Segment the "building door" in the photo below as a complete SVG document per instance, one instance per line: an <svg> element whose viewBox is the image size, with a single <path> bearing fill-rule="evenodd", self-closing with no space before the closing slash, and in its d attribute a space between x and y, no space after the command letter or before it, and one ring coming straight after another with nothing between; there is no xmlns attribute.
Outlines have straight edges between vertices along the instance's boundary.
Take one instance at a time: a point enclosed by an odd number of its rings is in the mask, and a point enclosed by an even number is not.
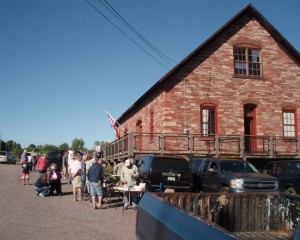
<svg viewBox="0 0 300 240"><path fill-rule="evenodd" d="M244 125L245 145L245 151L248 152L255 152L257 148L256 134L256 105L252 104L247 104L245 105L244 106Z"/></svg>
<svg viewBox="0 0 300 240"><path fill-rule="evenodd" d="M136 145L137 149L139 152L142 151L142 131L143 133L142 128L142 122L140 119L138 122L137 120L136 127L136 133L137 131L136 140Z"/></svg>

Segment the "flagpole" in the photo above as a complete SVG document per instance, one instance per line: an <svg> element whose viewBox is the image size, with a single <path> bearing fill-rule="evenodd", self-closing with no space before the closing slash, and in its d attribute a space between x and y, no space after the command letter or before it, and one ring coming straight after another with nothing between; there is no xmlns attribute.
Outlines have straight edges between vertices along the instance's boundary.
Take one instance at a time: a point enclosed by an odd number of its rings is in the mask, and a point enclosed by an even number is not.
<svg viewBox="0 0 300 240"><path fill-rule="evenodd" d="M125 132L126 130L123 126L118 123L116 119L112 117L110 113L109 113L105 110L104 110L107 115L115 120L115 123L119 126L117 127L121 127Z"/></svg>

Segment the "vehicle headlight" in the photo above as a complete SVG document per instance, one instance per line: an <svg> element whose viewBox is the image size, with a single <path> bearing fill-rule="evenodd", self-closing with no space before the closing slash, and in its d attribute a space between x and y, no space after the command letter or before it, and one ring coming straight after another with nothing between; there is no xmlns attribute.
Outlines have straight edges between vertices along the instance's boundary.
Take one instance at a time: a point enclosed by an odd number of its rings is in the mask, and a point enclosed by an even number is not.
<svg viewBox="0 0 300 240"><path fill-rule="evenodd" d="M239 189L243 189L243 183L244 183L242 179L234 179L230 180L230 188Z"/></svg>

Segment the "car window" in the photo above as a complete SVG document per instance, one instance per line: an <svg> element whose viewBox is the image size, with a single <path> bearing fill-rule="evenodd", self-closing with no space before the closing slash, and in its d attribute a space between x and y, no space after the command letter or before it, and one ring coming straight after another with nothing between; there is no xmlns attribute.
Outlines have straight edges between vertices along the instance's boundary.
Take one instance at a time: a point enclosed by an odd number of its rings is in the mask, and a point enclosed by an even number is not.
<svg viewBox="0 0 300 240"><path fill-rule="evenodd" d="M140 167L141 171L148 171L150 167L151 163L151 158L149 157L145 157L141 159L140 162Z"/></svg>
<svg viewBox="0 0 300 240"><path fill-rule="evenodd" d="M272 173L275 174L279 174L283 173L287 171L287 163L283 162L277 162L273 164L275 165L273 169L272 168Z"/></svg>
<svg viewBox="0 0 300 240"><path fill-rule="evenodd" d="M258 171L251 163L247 162L241 162L223 161L224 162L220 162L220 167L222 172L245 172L254 173L258 173Z"/></svg>
<svg viewBox="0 0 300 240"><path fill-rule="evenodd" d="M217 163L213 162L211 162L209 169L213 169L218 170L218 168Z"/></svg>
<svg viewBox="0 0 300 240"><path fill-rule="evenodd" d="M296 174L300 173L300 163L298 162L290 162L288 167L288 171L286 172L291 173L298 173Z"/></svg>
<svg viewBox="0 0 300 240"><path fill-rule="evenodd" d="M210 161L205 161L205 162L201 170L201 172L207 172L208 170L209 165Z"/></svg>
<svg viewBox="0 0 300 240"><path fill-rule="evenodd" d="M0 153L1 156L6 156L6 152L2 151Z"/></svg>
<svg viewBox="0 0 300 240"><path fill-rule="evenodd" d="M194 171L198 171L200 166L203 161L201 160L191 160L192 162L191 167Z"/></svg>
<svg viewBox="0 0 300 240"><path fill-rule="evenodd" d="M187 161L183 159L162 158L156 158L154 162L153 163L152 169L159 170L162 172L184 172L189 171L189 167Z"/></svg>

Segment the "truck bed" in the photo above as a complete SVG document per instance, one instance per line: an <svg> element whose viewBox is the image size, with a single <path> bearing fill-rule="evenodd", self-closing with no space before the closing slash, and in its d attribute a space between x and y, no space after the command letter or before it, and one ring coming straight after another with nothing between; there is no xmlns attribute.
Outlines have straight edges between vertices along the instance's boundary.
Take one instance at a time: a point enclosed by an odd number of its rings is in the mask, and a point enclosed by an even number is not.
<svg viewBox="0 0 300 240"><path fill-rule="evenodd" d="M290 196L278 194L258 194L198 193L150 193L146 192L140 201L138 209L136 234L138 239L147 240L162 239L197 239L205 240L209 239L236 240L300 240L300 224L297 229L297 224L300 217L300 196Z"/></svg>
<svg viewBox="0 0 300 240"><path fill-rule="evenodd" d="M284 233L284 232L271 231L267 231L265 232L241 232L235 233L233 234L239 238L237 239L250 240L288 240L292 240L294 239L294 235L293 232Z"/></svg>

